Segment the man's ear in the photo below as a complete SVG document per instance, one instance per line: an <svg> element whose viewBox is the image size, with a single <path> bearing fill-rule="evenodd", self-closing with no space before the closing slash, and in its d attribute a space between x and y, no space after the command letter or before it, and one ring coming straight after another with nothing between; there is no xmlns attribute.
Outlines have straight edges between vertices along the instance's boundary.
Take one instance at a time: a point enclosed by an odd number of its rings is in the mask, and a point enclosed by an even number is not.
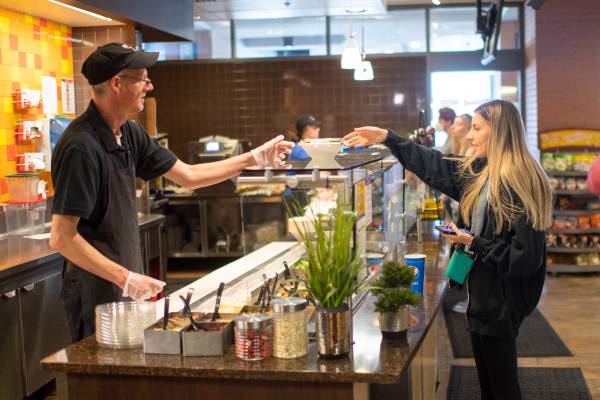
<svg viewBox="0 0 600 400"><path fill-rule="evenodd" d="M121 86L121 78L117 75L115 75L109 80L108 85L108 90L112 91L113 92L117 92L120 90Z"/></svg>

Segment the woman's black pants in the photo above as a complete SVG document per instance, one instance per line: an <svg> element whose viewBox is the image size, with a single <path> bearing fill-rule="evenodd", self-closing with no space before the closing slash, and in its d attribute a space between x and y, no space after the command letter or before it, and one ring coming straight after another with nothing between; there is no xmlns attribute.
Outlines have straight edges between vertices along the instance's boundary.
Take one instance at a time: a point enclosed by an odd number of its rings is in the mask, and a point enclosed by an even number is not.
<svg viewBox="0 0 600 400"><path fill-rule="evenodd" d="M480 333L470 332L473 351L478 373L482 400L521 400L521 395L517 371L516 338L497 338L478 334Z"/></svg>

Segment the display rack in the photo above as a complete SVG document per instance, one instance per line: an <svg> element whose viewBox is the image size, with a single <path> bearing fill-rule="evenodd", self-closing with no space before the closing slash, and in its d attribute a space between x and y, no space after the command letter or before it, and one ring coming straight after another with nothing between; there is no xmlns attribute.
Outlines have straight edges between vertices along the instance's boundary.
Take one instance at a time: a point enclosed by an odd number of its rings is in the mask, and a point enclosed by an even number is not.
<svg viewBox="0 0 600 400"><path fill-rule="evenodd" d="M595 157L598 150L596 139L600 136L600 131L578 130L565 130L540 133L540 145L542 152L542 163L553 185L554 195L553 226L547 230L548 240L547 251L548 255L547 272L552 273L573 273L600 272L600 227L597 223L600 219L600 210L592 204L598 201L597 195L588 190L585 182L590 161Z"/></svg>

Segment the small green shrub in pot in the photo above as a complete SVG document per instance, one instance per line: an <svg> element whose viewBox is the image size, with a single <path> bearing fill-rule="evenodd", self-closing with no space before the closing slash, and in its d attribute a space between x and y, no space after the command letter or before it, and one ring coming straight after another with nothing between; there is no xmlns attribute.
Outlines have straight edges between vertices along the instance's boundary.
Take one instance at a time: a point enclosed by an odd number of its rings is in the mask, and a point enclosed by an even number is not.
<svg viewBox="0 0 600 400"><path fill-rule="evenodd" d="M389 338L405 338L408 327L408 306L420 304L421 298L419 295L410 290L410 286L415 279L414 268L410 267L394 262L387 262L383 265L380 275L370 288L371 293L375 295L376 299L375 304L375 309L378 314L380 328L384 337Z"/></svg>

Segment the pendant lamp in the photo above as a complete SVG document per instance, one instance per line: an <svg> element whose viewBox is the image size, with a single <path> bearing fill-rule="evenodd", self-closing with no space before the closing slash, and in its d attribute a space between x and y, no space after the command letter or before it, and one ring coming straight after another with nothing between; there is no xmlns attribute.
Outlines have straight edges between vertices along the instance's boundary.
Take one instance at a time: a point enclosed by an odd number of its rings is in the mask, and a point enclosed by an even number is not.
<svg viewBox="0 0 600 400"><path fill-rule="evenodd" d="M373 68L371 62L366 60L365 42L364 23L364 19L363 18L362 27L362 55L361 62L357 68L355 68L354 75L354 80L359 81L368 81L374 79L374 73Z"/></svg>
<svg viewBox="0 0 600 400"><path fill-rule="evenodd" d="M352 14L350 14L350 27L349 36L344 48L341 59L341 69L355 69L361 64L362 60L360 53L360 50L355 38L356 34L352 29Z"/></svg>

